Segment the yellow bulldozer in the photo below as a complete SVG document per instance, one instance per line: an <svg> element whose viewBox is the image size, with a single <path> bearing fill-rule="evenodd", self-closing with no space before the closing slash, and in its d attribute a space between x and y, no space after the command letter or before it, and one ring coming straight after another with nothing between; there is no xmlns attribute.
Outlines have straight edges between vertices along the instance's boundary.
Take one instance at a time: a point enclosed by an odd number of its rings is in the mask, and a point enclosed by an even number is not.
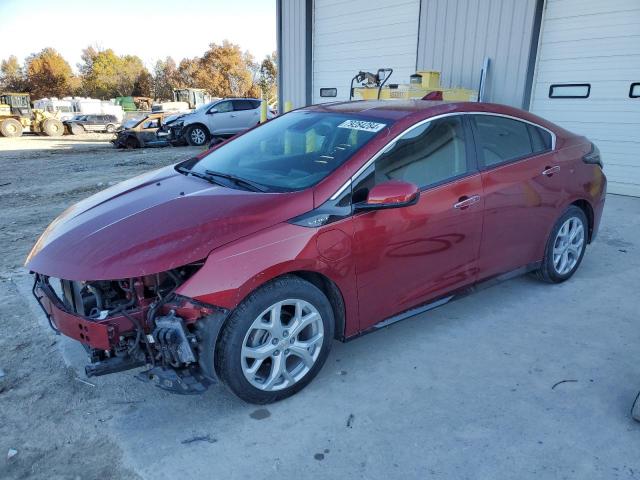
<svg viewBox="0 0 640 480"><path fill-rule="evenodd" d="M16 93L0 92L0 136L9 137L17 137L21 136L23 132L30 132L42 134L49 136L59 136L64 134L64 128L63 124L55 115L44 110L36 109L32 109L29 94L23 93Z"/></svg>

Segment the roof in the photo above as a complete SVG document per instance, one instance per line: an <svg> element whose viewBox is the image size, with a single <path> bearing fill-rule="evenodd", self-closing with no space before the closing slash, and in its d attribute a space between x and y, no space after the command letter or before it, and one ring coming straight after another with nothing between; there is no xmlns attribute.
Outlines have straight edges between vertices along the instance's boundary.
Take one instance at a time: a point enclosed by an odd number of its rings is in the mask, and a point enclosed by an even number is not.
<svg viewBox="0 0 640 480"><path fill-rule="evenodd" d="M431 110L439 110L444 106L448 106L453 107L452 110L457 110L456 106L468 104L468 102L458 102L411 100L364 100L360 101L340 102L320 104L307 107L303 110L309 110L342 113L346 113L363 114L369 117L376 117L397 120L418 113L427 113Z"/></svg>

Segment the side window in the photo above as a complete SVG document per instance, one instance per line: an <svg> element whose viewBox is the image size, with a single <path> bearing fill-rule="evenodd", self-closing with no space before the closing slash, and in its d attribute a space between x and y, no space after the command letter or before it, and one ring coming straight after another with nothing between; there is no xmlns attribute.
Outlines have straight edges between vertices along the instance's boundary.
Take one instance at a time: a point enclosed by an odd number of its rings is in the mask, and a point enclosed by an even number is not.
<svg viewBox="0 0 640 480"><path fill-rule="evenodd" d="M253 104L250 100L234 100L233 103L235 112L236 111L251 110L255 108Z"/></svg>
<svg viewBox="0 0 640 480"><path fill-rule="evenodd" d="M552 138L551 134L547 131L541 128L528 124L527 127L528 128L531 140L533 152L535 153L539 153L551 150L552 146Z"/></svg>
<svg viewBox="0 0 640 480"><path fill-rule="evenodd" d="M475 127L477 143L480 155L480 160L486 167L490 167L518 159L534 153L527 123L502 117L487 115L471 115L472 121Z"/></svg>
<svg viewBox="0 0 640 480"><path fill-rule="evenodd" d="M413 183L421 188L441 183L464 174L468 171L466 155L463 124L460 117L448 117L418 126L397 140L392 148L377 159L375 163L375 184L390 180L401 180Z"/></svg>
<svg viewBox="0 0 640 480"><path fill-rule="evenodd" d="M159 128L160 124L159 126L160 120L158 119L150 119L152 120L148 120L144 123L142 128L144 129L148 129Z"/></svg>
<svg viewBox="0 0 640 480"><path fill-rule="evenodd" d="M413 129L398 139L390 149L379 157L355 182L353 186L353 202L357 203L365 200L368 192L373 186L391 180L401 180L413 183L422 188L436 185L461 176L469 172L464 135L464 129L461 116L448 117L423 124Z"/></svg>
<svg viewBox="0 0 640 480"><path fill-rule="evenodd" d="M224 113L233 111L233 106L231 101L224 101L215 105L213 108L217 109L218 113Z"/></svg>

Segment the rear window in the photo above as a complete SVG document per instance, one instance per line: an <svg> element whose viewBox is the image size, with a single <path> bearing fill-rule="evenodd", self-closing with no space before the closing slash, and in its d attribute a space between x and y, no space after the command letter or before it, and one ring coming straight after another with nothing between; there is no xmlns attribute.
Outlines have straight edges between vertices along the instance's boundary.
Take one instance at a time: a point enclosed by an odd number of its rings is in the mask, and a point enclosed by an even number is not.
<svg viewBox="0 0 640 480"><path fill-rule="evenodd" d="M547 131L539 127L528 124L528 128L531 139L532 147L534 153L538 153L546 151L551 150L552 146L552 135Z"/></svg>
<svg viewBox="0 0 640 480"><path fill-rule="evenodd" d="M489 167L515 160L533 154L534 151L527 123L503 117L487 115L473 115L472 120L476 133L476 140L483 165Z"/></svg>
<svg viewBox="0 0 640 480"><path fill-rule="evenodd" d="M234 100L233 102L234 106L234 110L239 111L256 109L259 104L259 102L250 100Z"/></svg>

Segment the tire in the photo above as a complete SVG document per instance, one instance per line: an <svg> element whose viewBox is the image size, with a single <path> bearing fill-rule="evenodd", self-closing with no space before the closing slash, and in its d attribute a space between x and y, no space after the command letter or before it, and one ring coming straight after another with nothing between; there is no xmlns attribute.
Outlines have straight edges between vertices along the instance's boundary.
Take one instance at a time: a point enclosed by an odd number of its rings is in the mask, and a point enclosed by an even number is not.
<svg viewBox="0 0 640 480"><path fill-rule="evenodd" d="M45 135L50 137L61 136L64 134L64 125L58 120L54 118L51 118L44 120L42 130Z"/></svg>
<svg viewBox="0 0 640 480"><path fill-rule="evenodd" d="M79 135L85 133L86 131L82 125L76 124L74 123L70 125L69 129L73 135Z"/></svg>
<svg viewBox="0 0 640 480"><path fill-rule="evenodd" d="M560 283L569 279L577 270L584 256L587 244L588 220L583 210L572 204L557 221L552 230L546 245L544 256L540 268L533 274L539 279L548 283Z"/></svg>
<svg viewBox="0 0 640 480"><path fill-rule="evenodd" d="M138 140L137 139L133 137L129 137L125 142L125 148L129 150L134 149L140 148L140 144Z"/></svg>
<svg viewBox="0 0 640 480"><path fill-rule="evenodd" d="M111 124L108 124L105 129L107 133L114 133L115 131L115 125Z"/></svg>
<svg viewBox="0 0 640 480"><path fill-rule="evenodd" d="M332 308L326 296L313 284L294 276L284 276L268 283L249 295L236 309L223 327L215 351L215 363L220 378L235 395L248 403L265 404L279 401L296 393L306 386L320 371L329 353L334 333L334 320ZM280 321L274 323L271 308L282 303ZM261 352L262 359L258 360L253 352ZM303 314L297 317L292 314L298 310ZM301 324L296 328L295 323L303 320ZM263 322L267 317L271 323ZM210 344L203 348L212 348ZM251 373L252 368L257 372Z"/></svg>
<svg viewBox="0 0 640 480"><path fill-rule="evenodd" d="M194 146L200 146L204 145L208 142L210 135L206 128L200 125L194 125L187 128L186 138L189 145Z"/></svg>
<svg viewBox="0 0 640 480"><path fill-rule="evenodd" d="M0 123L0 133L5 137L12 138L21 136L23 132L23 128L20 122L13 118L7 118Z"/></svg>

